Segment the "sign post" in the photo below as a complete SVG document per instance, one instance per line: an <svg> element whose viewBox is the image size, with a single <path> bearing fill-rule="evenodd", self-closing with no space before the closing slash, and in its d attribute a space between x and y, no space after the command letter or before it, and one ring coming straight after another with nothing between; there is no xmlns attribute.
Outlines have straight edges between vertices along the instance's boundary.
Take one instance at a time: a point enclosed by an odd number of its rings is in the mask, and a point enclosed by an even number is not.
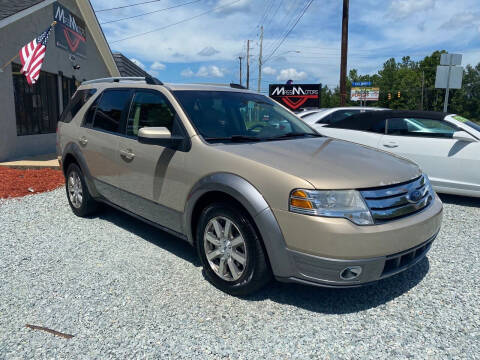
<svg viewBox="0 0 480 360"><path fill-rule="evenodd" d="M463 73L463 67L456 65L461 65L462 59L462 54L441 54L440 65L441 66L437 66L437 71L436 75L435 88L442 88L446 89L445 94L444 107L443 111L447 113L448 109L449 93L450 89L460 89L462 85Z"/></svg>

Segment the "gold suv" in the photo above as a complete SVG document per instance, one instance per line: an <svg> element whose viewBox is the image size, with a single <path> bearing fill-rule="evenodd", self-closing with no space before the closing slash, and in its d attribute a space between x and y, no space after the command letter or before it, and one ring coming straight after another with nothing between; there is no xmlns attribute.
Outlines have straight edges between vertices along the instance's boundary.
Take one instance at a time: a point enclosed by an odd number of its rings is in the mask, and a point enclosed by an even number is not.
<svg viewBox="0 0 480 360"><path fill-rule="evenodd" d="M83 82L60 118L58 129L58 154L65 174L67 198L74 213L79 216L87 216L97 209L98 203L106 203L177 236L195 246L204 268L205 277L220 289L234 295L247 295L261 288L273 277L281 281L323 286L348 287L369 283L398 273L414 265L425 256L440 228L442 219L442 203L433 190L427 177L416 164L388 153L349 142L321 136L292 113L269 98L236 85L221 86L165 84L153 78L109 78Z"/></svg>

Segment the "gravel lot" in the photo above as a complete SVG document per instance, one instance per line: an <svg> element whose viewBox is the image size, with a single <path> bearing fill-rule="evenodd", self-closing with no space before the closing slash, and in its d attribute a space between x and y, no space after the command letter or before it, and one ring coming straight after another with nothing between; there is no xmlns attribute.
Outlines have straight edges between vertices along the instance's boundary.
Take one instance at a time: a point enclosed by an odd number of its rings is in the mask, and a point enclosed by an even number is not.
<svg viewBox="0 0 480 360"><path fill-rule="evenodd" d="M93 219L81 219L72 215L62 188L52 192L10 200L0 200L0 358L189 358L277 359L282 358L432 358L480 358L480 200L445 196L444 226L427 259L408 271L365 288L342 290L324 289L276 283L253 298L241 299L228 296L212 287L204 278L194 252L187 244L113 209L108 209ZM71 340L24 327L28 323L75 335Z"/></svg>

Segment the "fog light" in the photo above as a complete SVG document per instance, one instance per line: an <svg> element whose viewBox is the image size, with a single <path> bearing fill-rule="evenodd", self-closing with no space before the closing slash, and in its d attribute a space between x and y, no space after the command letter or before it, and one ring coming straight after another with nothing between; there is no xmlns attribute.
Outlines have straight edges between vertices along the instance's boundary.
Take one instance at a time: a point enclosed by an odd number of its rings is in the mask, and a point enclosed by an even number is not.
<svg viewBox="0 0 480 360"><path fill-rule="evenodd" d="M341 279L344 280L351 280L355 279L359 277L362 271L362 270L361 266L351 266L353 267L348 267L341 271L340 276Z"/></svg>

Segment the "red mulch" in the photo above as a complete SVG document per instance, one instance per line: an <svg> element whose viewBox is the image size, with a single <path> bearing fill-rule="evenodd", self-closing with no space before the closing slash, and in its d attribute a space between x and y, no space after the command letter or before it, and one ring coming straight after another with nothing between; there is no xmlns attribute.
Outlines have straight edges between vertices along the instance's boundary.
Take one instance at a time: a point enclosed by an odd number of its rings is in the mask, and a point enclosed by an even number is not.
<svg viewBox="0 0 480 360"><path fill-rule="evenodd" d="M20 197L22 196L53 190L65 184L65 180L61 170L49 169L14 169L6 167L0 167L0 198Z"/></svg>

